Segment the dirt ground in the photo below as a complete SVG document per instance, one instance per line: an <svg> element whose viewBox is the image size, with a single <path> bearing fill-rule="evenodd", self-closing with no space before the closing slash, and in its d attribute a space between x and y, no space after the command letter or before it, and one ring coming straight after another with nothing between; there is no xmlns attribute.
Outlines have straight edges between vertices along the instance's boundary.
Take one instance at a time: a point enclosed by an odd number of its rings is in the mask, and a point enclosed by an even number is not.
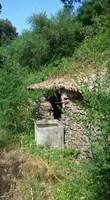
<svg viewBox="0 0 110 200"><path fill-rule="evenodd" d="M13 151L15 150L7 152L5 151L1 151L0 154L0 200L9 200L9 199L11 200L13 196L13 191L14 191L16 187L16 183L19 178L20 178L22 174L21 173L22 169L21 171L23 160L20 155L18 155L17 151Z"/></svg>
<svg viewBox="0 0 110 200"><path fill-rule="evenodd" d="M23 200L32 199L41 200L39 199L45 200L43 199L48 200L53 199L51 191L55 183L60 181L59 174L61 174L62 170L62 168L60 172L53 168L54 167L49 167L49 165L44 161L34 157L30 154L26 154L18 150L12 150L10 151L1 151L0 154L0 200Z"/></svg>

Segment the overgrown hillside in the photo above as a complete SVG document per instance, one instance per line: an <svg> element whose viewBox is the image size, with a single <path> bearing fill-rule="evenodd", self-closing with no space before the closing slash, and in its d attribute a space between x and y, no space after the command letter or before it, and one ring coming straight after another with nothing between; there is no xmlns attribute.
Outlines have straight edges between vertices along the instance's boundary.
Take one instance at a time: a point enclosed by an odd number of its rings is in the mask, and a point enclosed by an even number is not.
<svg viewBox="0 0 110 200"><path fill-rule="evenodd" d="M54 16L49 19L45 13L35 14L29 19L31 26L30 31L23 32L21 36L17 35L15 27L8 21L0 20L0 111L0 174L1 180L0 185L0 200L4 199L33 200L38 200L42 199L47 200L99 200L109 200L109 149L110 117L110 26L110 5L109 0L92 0L90 1L82 1L77 11L74 11L73 1L62 1L65 7ZM83 102L79 104L80 108L84 110L87 114L87 118L74 117L73 119L83 127L90 136L94 126L101 133L102 139L99 141L91 141L92 152L93 156L92 160L81 160L80 153L75 148L71 148L62 150L51 150L47 148L37 147L34 141L34 136L32 112L33 112L30 102L33 101L39 102L40 99L46 91L39 91L32 93L26 89L30 84L44 81L50 78L55 78L57 77L65 77L67 80L71 78L77 82L84 98ZM1 187L5 182L7 190ZM3 168L6 169L4 173Z"/></svg>

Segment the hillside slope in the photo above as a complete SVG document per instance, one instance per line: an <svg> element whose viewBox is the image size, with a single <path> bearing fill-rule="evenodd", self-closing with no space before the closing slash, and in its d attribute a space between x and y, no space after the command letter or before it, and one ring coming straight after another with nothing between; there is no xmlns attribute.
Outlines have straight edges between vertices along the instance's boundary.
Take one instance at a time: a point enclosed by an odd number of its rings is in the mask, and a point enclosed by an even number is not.
<svg viewBox="0 0 110 200"><path fill-rule="evenodd" d="M3 43L0 49L0 200L66 200L109 200L109 175L110 167L109 163L110 157L109 141L110 125L110 25L109 21L110 17L110 5L109 0L92 0L83 2L76 15L65 7L53 17L49 18L43 13L32 16L30 20L31 24L31 29L26 31L15 39L3 41L0 39ZM61 150L57 149L52 149L36 145L34 134L34 112L38 109L42 99L46 96L48 100L52 95L56 95L52 85L56 85L68 89L70 81L75 82L75 88L72 84L72 89L79 90L83 98L79 101L70 102L72 108L61 110L64 118L62 121L66 131L69 126L66 136L68 146ZM28 86L38 83L39 90L32 91L28 90ZM88 146L90 150L89 156L82 156L83 151L88 152ZM44 90L40 90L42 86ZM70 3L74 1L67 1ZM48 92L46 89L50 89Z"/></svg>

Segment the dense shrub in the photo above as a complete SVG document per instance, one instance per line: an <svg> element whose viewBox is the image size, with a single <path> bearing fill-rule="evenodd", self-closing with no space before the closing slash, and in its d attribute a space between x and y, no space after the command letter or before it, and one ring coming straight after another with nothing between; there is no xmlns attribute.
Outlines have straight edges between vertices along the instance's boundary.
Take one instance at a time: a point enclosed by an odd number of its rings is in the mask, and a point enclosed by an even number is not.
<svg viewBox="0 0 110 200"><path fill-rule="evenodd" d="M40 33L48 42L50 47L50 53L49 51L50 58L54 57L69 56L73 54L74 50L83 39L82 27L80 23L75 21L75 17L71 14L69 10L65 10L64 8L64 10L59 12L56 16L50 19L49 20L45 14L35 15L33 17L32 16L30 21L31 21L33 29L36 33L36 34Z"/></svg>
<svg viewBox="0 0 110 200"><path fill-rule="evenodd" d="M98 34L98 33L106 30L109 26L110 9L110 5L109 0L104 0L106 1L100 0L93 0L91 1L85 1L81 7L79 8L77 18L80 22L82 22L84 29L86 32L86 36L90 36L91 38L94 34Z"/></svg>
<svg viewBox="0 0 110 200"><path fill-rule="evenodd" d="M109 173L110 167L109 163L110 157L109 140L110 126L110 98L109 93L110 73L110 69L108 65L108 70L107 75L104 79L100 78L100 75L97 74L97 78L94 82L94 90L89 90L88 88L90 87L85 87L84 91L84 95L86 102L86 108L87 106L89 112L88 113L87 123L90 124L87 126L91 127L94 125L95 128L101 132L101 135L102 139L98 141L98 140L94 143L95 142L91 141L93 153L94 161L95 161L94 178L94 184L97 184L97 188L100 188L96 191L97 195L97 200L100 196L100 199L104 200L104 199L108 200L109 198ZM92 130L90 127L90 131Z"/></svg>
<svg viewBox="0 0 110 200"><path fill-rule="evenodd" d="M64 56L71 56L73 53L75 49L81 42L84 38L84 35L82 30L82 26L80 22L76 22L74 16L69 13L71 12L64 10L60 12L56 15L56 16L49 19L45 14L42 14L34 15L30 18L30 22L32 26L32 31L23 33L19 38L12 43L10 50L10 55L22 66L28 66L31 68L39 69L40 66L47 62L50 62L51 59L60 58Z"/></svg>
<svg viewBox="0 0 110 200"><path fill-rule="evenodd" d="M17 34L16 29L8 19L4 20L5 19L0 19L0 46L9 44L9 43L11 40L16 38L17 36Z"/></svg>
<svg viewBox="0 0 110 200"><path fill-rule="evenodd" d="M83 5L79 8L78 15L78 19L85 25L90 25L94 23L94 17L97 17L105 14L106 16L107 14L108 13L110 8L109 1L110 0L104 0L106 1L100 0L91 0L93 1L89 1L87 2L85 1Z"/></svg>
<svg viewBox="0 0 110 200"><path fill-rule="evenodd" d="M22 67L29 66L31 68L38 68L45 62L46 62L48 56L49 48L48 41L46 41L40 34L30 33L32 32L29 32L25 33L20 37L12 43L10 50L10 56L12 56Z"/></svg>
<svg viewBox="0 0 110 200"><path fill-rule="evenodd" d="M102 134L102 140L92 145L94 159L93 161L94 169L90 169L89 175L94 176L91 180L85 176L83 171L83 177L81 173L77 176L73 163L75 163L71 157L69 165L70 167L65 177L65 182L62 181L60 186L57 190L56 198L64 200L71 199L92 199L109 200L109 195L108 175L109 173L109 142L108 138L110 130L110 97L108 91L110 80L110 50L109 25L110 5L109 0L94 0L90 1L83 1L85 2L75 16L69 9L65 9L59 12L56 16L49 18L44 14L35 15L31 17L30 21L31 25L31 30L24 33L11 43L10 41L16 36L12 34L10 36L10 29L6 31L6 34L2 34L0 40L0 44L3 45L0 49L0 128L7 129L12 133L19 133L23 132L28 133L30 130L30 104L28 107L28 96L27 85L35 81L41 81L53 76L65 75L65 73L69 73L69 77L77 76L84 66L85 70L89 65L90 73L93 69L93 66L97 67L100 72L101 66L108 67L107 77L101 82L101 78L97 76L94 86L94 90L89 90L87 84L84 90L83 95L86 103L86 107L88 111L87 123L91 129L94 124ZM42 154L46 156L48 163L52 155L52 150L49 156L46 150L41 149ZM30 147L34 151L32 143L29 139L26 145L29 150ZM89 193L90 186L95 188L96 192ZM65 164L65 160L68 156L62 161L60 156L57 164L61 162ZM33 97L36 102L37 95L34 93ZM41 66L44 66L44 69L38 72ZM76 162L77 168L80 167L80 163ZM58 152L53 158L53 161L59 154ZM65 57L70 56L74 53L74 56L70 58ZM68 176L72 169L74 173ZM43 95L39 91L39 98ZM74 2L70 0L62 2ZM31 69L37 69L37 73L36 71ZM28 78L29 78L28 83L26 83Z"/></svg>
<svg viewBox="0 0 110 200"><path fill-rule="evenodd" d="M29 124L29 118L28 101L26 87L25 83L26 71L20 69L19 64L14 61L11 60L11 58L4 62L5 65L4 68L0 69L0 124L1 128L4 128L10 130L11 133L16 133L26 131L28 132Z"/></svg>

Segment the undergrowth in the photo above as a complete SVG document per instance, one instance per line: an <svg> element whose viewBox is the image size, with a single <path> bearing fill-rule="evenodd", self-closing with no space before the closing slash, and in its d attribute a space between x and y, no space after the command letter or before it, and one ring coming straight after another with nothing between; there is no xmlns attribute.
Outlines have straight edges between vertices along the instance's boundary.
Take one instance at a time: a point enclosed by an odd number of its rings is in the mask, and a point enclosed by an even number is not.
<svg viewBox="0 0 110 200"><path fill-rule="evenodd" d="M12 149L16 151L19 149L25 154L29 153L29 158L26 157L27 161L24 172L21 178L17 183L16 192L14 198L20 200L75 200L109 200L109 153L110 111L110 99L109 95L110 83L110 46L109 17L110 5L108 0L103 1L95 0L91 1L86 1L79 10L76 17L64 9L55 16L49 19L45 14L34 15L30 20L32 30L25 32L11 43L3 45L0 49L0 152L8 151ZM50 149L41 147L37 147L34 141L33 129L33 123L32 110L34 102L38 103L40 98L45 92L38 91L34 93L28 91L27 87L32 83L45 81L50 78L63 77L70 79L71 77L79 83L84 99L82 106L86 111L87 117L83 119L78 117L73 116L74 120L83 125L87 131L92 146L93 160L85 161L80 160L80 152L73 148L61 150ZM91 137L91 126L97 127L102 135L102 141L93 143ZM90 84L93 76L95 82L93 79L92 90ZM104 79L105 73L108 76ZM100 71L100 76L96 73ZM90 81L85 78L90 77ZM86 84L81 85L86 80ZM3 166L1 168L3 173Z"/></svg>
<svg viewBox="0 0 110 200"><path fill-rule="evenodd" d="M22 143L21 145L24 151L33 154L39 161L39 159L43 159L44 163L45 161L49 167L53 167L57 171L58 179L53 185L52 189L52 193L55 200L67 200L65 199L72 200L76 200L83 199L88 200L97 199L99 198L96 198L97 194L96 189L96 185L94 185L93 180L93 172L94 166L92 162L86 161L80 161L80 153L78 150L69 148L60 150L56 150L50 149L43 147L36 147L35 140L34 142L34 138L31 134L30 136L25 136L21 138Z"/></svg>

